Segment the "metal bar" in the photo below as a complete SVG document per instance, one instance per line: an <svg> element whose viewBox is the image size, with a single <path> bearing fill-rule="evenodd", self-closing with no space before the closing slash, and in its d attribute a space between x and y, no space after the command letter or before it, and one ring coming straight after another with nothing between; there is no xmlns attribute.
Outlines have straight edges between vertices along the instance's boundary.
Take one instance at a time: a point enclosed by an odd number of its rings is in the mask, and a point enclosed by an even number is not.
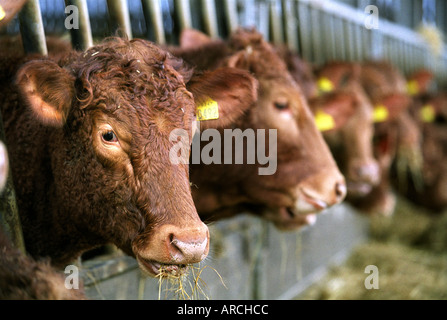
<svg viewBox="0 0 447 320"><path fill-rule="evenodd" d="M237 7L236 0L224 0L225 12L226 21L227 25L227 30L230 35L234 30L238 28L239 23L238 20Z"/></svg>
<svg viewBox="0 0 447 320"><path fill-rule="evenodd" d="M25 248L23 236L20 219L17 206L15 192L12 179L11 170L10 168L9 171L5 187L3 191L4 192L0 192L0 226L8 237L13 245L24 253L25 253ZM2 115L0 111L0 140L5 142L5 135L3 126Z"/></svg>
<svg viewBox="0 0 447 320"><path fill-rule="evenodd" d="M66 14L67 12L68 6L73 6L76 8L78 15L78 28L75 27L70 29L71 39L73 47L78 50L85 50L90 47L93 46L93 42L90 22L87 4L86 0L65 0L66 8Z"/></svg>
<svg viewBox="0 0 447 320"><path fill-rule="evenodd" d="M296 52L298 49L297 25L297 19L295 7L295 3L290 0L282 0L283 16L284 25L286 41L287 44L290 49Z"/></svg>
<svg viewBox="0 0 447 320"><path fill-rule="evenodd" d="M157 43L162 45L166 44L166 40L164 28L162 18L162 14L161 5L159 0L142 0L142 5L148 31L152 27L155 35L155 39ZM152 21L152 25L151 25L150 21Z"/></svg>
<svg viewBox="0 0 447 320"><path fill-rule="evenodd" d="M311 23L312 41L313 55L313 59L318 66L323 63L325 59L323 53L321 49L322 45L322 38L324 32L320 20L323 13L320 11L313 8L310 11Z"/></svg>
<svg viewBox="0 0 447 320"><path fill-rule="evenodd" d="M126 0L107 0L107 2L110 18L113 24L122 31L126 35L128 39L133 39L129 12L128 1Z"/></svg>
<svg viewBox="0 0 447 320"><path fill-rule="evenodd" d="M202 12L205 26L205 30L208 35L212 38L218 38L219 36L218 32L217 19L216 10L214 0L202 0Z"/></svg>
<svg viewBox="0 0 447 320"><path fill-rule="evenodd" d="M311 35L310 30L311 32L309 17L309 9L308 5L301 1L298 2L299 24L299 30L301 42L302 55L304 59L310 62L315 63L315 62L312 56L311 41Z"/></svg>
<svg viewBox="0 0 447 320"><path fill-rule="evenodd" d="M284 42L283 32L282 21L282 17L279 15L278 10L280 3L271 1L269 4L269 14L270 24L269 22L270 29L272 36L272 42L277 45L285 43Z"/></svg>
<svg viewBox="0 0 447 320"><path fill-rule="evenodd" d="M325 61L332 60L336 60L336 48L335 50L336 44L335 45L336 38L336 32L334 28L334 17L328 13L324 13L322 17L323 37L324 59Z"/></svg>
<svg viewBox="0 0 447 320"><path fill-rule="evenodd" d="M22 9L19 14L20 28L23 44L24 49L26 53L39 53L43 55L47 55L48 53L45 38L45 34L42 19L39 2L38 0L29 0Z"/></svg>
<svg viewBox="0 0 447 320"><path fill-rule="evenodd" d="M175 5L178 12L179 19L180 25L180 29L183 29L192 28L192 21L190 4L189 0L175 0Z"/></svg>

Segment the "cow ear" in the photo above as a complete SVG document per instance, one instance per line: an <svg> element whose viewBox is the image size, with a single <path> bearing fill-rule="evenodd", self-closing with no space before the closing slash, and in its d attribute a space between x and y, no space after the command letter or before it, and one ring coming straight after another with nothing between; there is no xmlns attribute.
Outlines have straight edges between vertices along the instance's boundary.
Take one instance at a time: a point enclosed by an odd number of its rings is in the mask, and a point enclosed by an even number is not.
<svg viewBox="0 0 447 320"><path fill-rule="evenodd" d="M411 98L404 94L395 93L388 96L381 101L381 104L377 104L374 109L375 117L377 117L377 113L380 113L381 108L385 110L386 108L387 116L385 120L391 121L395 119L410 106L411 102Z"/></svg>
<svg viewBox="0 0 447 320"><path fill-rule="evenodd" d="M188 89L194 96L198 118L201 122L201 129L227 127L233 123L240 117L256 102L258 93L258 81L246 71L226 67L222 67L210 72L206 72L200 75L195 75L187 85Z"/></svg>
<svg viewBox="0 0 447 320"><path fill-rule="evenodd" d="M189 28L182 30L182 31L179 38L179 43L181 48L184 49L195 49L195 48L203 46L211 42L212 42L212 40L209 36L202 32L194 29L190 29Z"/></svg>
<svg viewBox="0 0 447 320"><path fill-rule="evenodd" d="M55 62L48 60L35 60L29 62L22 66L18 72L16 79L16 83L22 96L38 119L44 124L59 127L63 126L67 117L69 111L75 94L74 83L74 76L70 75L66 70L58 66Z"/></svg>
<svg viewBox="0 0 447 320"><path fill-rule="evenodd" d="M244 49L234 54L227 59L224 65L231 68L235 68L249 70L249 62L248 58L247 53Z"/></svg>
<svg viewBox="0 0 447 320"><path fill-rule="evenodd" d="M311 106L315 113L315 118L317 126L321 131L335 130L339 129L345 125L353 115L355 111L356 101L354 96L348 94L336 92L311 100Z"/></svg>

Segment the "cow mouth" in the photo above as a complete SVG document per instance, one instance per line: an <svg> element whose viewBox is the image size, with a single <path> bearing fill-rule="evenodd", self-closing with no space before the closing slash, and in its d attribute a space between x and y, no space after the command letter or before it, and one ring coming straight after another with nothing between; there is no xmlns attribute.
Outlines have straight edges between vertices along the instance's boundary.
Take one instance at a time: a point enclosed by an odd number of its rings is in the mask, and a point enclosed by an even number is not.
<svg viewBox="0 0 447 320"><path fill-rule="evenodd" d="M373 187L370 183L363 182L359 182L349 181L347 183L348 194L352 195L353 196L357 196L361 197L365 196L371 192Z"/></svg>
<svg viewBox="0 0 447 320"><path fill-rule="evenodd" d="M316 214L304 214L299 211L296 207L281 207L276 210L272 211L272 216L270 216L272 221L277 228L282 231L294 231L302 228L308 226L315 224L316 220Z"/></svg>
<svg viewBox="0 0 447 320"><path fill-rule="evenodd" d="M328 208L329 206L325 201L317 199L317 197L312 196L304 190L302 190L301 194L295 204L295 207L291 208L295 215L299 215L316 214Z"/></svg>
<svg viewBox="0 0 447 320"><path fill-rule="evenodd" d="M185 274L189 266L185 264L167 264L143 258L138 255L137 260L141 269L148 275L152 277L179 277L184 274Z"/></svg>

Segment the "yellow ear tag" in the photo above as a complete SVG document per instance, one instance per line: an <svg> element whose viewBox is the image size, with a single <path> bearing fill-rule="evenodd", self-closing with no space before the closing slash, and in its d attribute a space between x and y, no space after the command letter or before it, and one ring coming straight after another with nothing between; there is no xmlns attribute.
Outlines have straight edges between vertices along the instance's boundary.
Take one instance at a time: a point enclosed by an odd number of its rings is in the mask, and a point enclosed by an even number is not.
<svg viewBox="0 0 447 320"><path fill-rule="evenodd" d="M218 103L211 99L206 100L204 103L197 107L196 112L197 116L197 120L200 121L210 120L217 119L219 118Z"/></svg>
<svg viewBox="0 0 447 320"><path fill-rule="evenodd" d="M334 86L332 82L327 78L323 77L324 78L320 78L317 83L318 85L319 90L324 93L331 92L334 90Z"/></svg>
<svg viewBox="0 0 447 320"><path fill-rule="evenodd" d="M389 115L388 109L383 105L379 105L375 107L373 113L373 121L376 123L383 122L387 120Z"/></svg>
<svg viewBox="0 0 447 320"><path fill-rule="evenodd" d="M420 111L420 116L422 121L428 123L430 123L434 121L436 117L436 113L435 110L432 105L425 105Z"/></svg>
<svg viewBox="0 0 447 320"><path fill-rule="evenodd" d="M5 18L6 14L2 6L0 4L0 21L4 19Z"/></svg>
<svg viewBox="0 0 447 320"><path fill-rule="evenodd" d="M407 90L408 94L413 95L413 96L418 94L419 92L419 86L417 82L418 81L413 80L408 82L407 83Z"/></svg>
<svg viewBox="0 0 447 320"><path fill-rule="evenodd" d="M335 122L333 118L330 114L326 113L322 110L318 110L315 115L315 119L317 127L321 132L327 131L335 128Z"/></svg>

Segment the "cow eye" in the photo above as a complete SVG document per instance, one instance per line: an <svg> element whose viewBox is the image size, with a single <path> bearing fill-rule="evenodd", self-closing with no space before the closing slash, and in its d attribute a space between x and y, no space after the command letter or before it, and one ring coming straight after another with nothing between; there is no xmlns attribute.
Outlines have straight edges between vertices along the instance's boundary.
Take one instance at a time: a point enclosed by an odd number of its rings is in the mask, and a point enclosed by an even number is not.
<svg viewBox="0 0 447 320"><path fill-rule="evenodd" d="M111 143L116 142L119 140L113 131L108 131L102 134L102 138L105 142L109 142Z"/></svg>
<svg viewBox="0 0 447 320"><path fill-rule="evenodd" d="M286 102L275 102L274 105L276 109L281 110L287 110L289 108L289 104Z"/></svg>

